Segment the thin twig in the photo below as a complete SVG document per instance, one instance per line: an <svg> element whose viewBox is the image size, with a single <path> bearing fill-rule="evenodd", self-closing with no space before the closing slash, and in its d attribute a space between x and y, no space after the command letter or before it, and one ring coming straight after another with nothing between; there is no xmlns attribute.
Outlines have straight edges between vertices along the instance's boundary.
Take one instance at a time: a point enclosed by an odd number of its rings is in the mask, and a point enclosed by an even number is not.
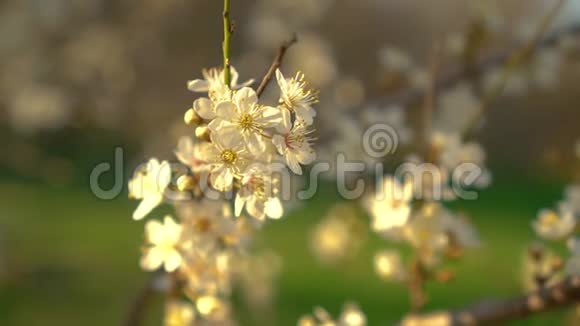
<svg viewBox="0 0 580 326"><path fill-rule="evenodd" d="M138 326L142 324L144 320L148 306L155 293L155 283L159 276L156 272L145 284L137 294L131 303L125 320L121 325L124 326Z"/></svg>
<svg viewBox="0 0 580 326"><path fill-rule="evenodd" d="M580 303L580 276L574 276L566 279L554 285L540 289L528 294L508 299L487 301L460 309L451 311L444 311L423 315L411 315L405 318L400 324L403 326L427 326L436 325L440 326L449 325L480 325L491 324L495 325L500 323L523 318L533 315L579 303Z"/></svg>
<svg viewBox="0 0 580 326"><path fill-rule="evenodd" d="M231 86L231 71L230 66L231 50L231 38L233 30L232 25L230 18L230 0L224 0L223 19L223 31L224 37L222 49L223 51L223 59L224 77L224 81L227 86Z"/></svg>
<svg viewBox="0 0 580 326"><path fill-rule="evenodd" d="M442 64L442 53L441 45L437 44L434 48L432 53L429 74L429 83L426 94L424 98L423 109L422 123L420 127L422 132L421 138L423 147L424 158L426 162L431 162L434 160L432 157L433 152L431 144L431 132L433 120L433 113L435 109L437 98L437 80Z"/></svg>
<svg viewBox="0 0 580 326"><path fill-rule="evenodd" d="M261 82L256 91L257 95L261 96L272 79L276 71L281 65L284 57L288 49L294 44L298 41L295 33L291 40L287 41L283 44L280 47L277 54L267 72L264 76Z"/></svg>
<svg viewBox="0 0 580 326"><path fill-rule="evenodd" d="M425 285L426 277L424 269L422 264L418 255L411 260L409 267L409 271L410 277L407 285L409 290L409 298L412 312L417 313L421 308L427 302L427 298L425 290Z"/></svg>
<svg viewBox="0 0 580 326"><path fill-rule="evenodd" d="M508 56L503 64L499 81L494 86L484 97L478 112L468 125L463 134L466 136L470 136L472 132L476 129L479 121L486 109L496 100L501 96L510 78L513 74L515 70L519 68L525 61L530 59L534 53L534 50L537 49L539 44L561 9L566 0L558 0L554 6L539 24L531 40L527 42L524 46L513 52Z"/></svg>
<svg viewBox="0 0 580 326"><path fill-rule="evenodd" d="M521 51L522 46L518 45L505 50L503 50L486 55L481 58L474 64L474 68L468 69L463 65L452 67L441 73L437 83L437 90L448 89L467 79L472 69L476 69L479 71L486 71L505 64L515 53ZM370 101L368 106L385 106L398 105L404 107L416 103L425 97L427 90L422 88L409 88L399 92ZM562 39L567 36L580 34L580 22L564 28L558 29L536 43L532 50L550 47L555 45Z"/></svg>

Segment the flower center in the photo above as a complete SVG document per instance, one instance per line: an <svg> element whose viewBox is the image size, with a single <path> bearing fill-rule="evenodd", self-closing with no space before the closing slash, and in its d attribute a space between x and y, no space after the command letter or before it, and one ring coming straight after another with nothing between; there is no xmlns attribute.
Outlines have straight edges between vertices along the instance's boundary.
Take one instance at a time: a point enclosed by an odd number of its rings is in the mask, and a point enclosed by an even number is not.
<svg viewBox="0 0 580 326"><path fill-rule="evenodd" d="M552 226L558 223L559 219L558 215L557 214L553 212L549 212L543 216L542 221L546 226Z"/></svg>
<svg viewBox="0 0 580 326"><path fill-rule="evenodd" d="M227 149L228 150L224 150L221 154L221 159L223 163L228 164L233 164L237 159L237 155L234 151Z"/></svg>
<svg viewBox="0 0 580 326"><path fill-rule="evenodd" d="M246 113L245 113L243 114L242 114L239 120L239 124L240 126L243 130L247 130L251 129L254 124L254 120L252 116L250 114Z"/></svg>

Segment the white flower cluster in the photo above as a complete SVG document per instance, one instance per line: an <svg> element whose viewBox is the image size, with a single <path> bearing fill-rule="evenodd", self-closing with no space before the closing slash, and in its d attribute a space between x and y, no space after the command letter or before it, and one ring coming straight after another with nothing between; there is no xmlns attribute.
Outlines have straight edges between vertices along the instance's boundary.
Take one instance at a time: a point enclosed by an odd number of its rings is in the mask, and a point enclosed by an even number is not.
<svg viewBox="0 0 580 326"><path fill-rule="evenodd" d="M566 241L571 254L567 261L565 270L568 275L580 275L580 240L577 236L577 229L579 224L580 214L580 186L574 185L568 187L565 194L565 199L559 203L556 210L548 209L543 209L539 212L536 220L532 221L532 227L537 235L542 239L550 241Z"/></svg>
<svg viewBox="0 0 580 326"><path fill-rule="evenodd" d="M162 222L152 220L145 224L146 241L140 266L147 271L162 269L171 274L180 291L191 299L191 303L178 300L169 301L166 308L166 325L191 325L200 320L213 324L226 325L230 317L228 300L233 282L237 280L243 284L260 284L258 298L271 293L267 281L272 280L275 270L265 269L257 273L251 272L247 254L253 229L267 218L278 219L284 214L280 194L280 176L290 170L297 174L302 174L302 166L310 163L316 158L312 145L312 126L316 113L312 107L317 101L316 93L308 88L301 73L287 80L278 69L276 76L281 93L277 105L270 106L259 103L256 91L248 87L252 81L239 84L237 71L231 67L231 85L226 85L223 70L211 69L203 72L204 78L190 81L187 86L191 91L207 93L207 97L199 97L185 115L186 124L195 126L197 139L188 136L180 139L175 154L181 164L172 165L167 161L152 159L138 169L129 183L129 196L142 201L132 215L135 220L142 219L163 202L174 203L178 223L168 214ZM235 194L233 207L227 199L229 194ZM254 220L242 217L244 209Z"/></svg>
<svg viewBox="0 0 580 326"><path fill-rule="evenodd" d="M424 268L436 267L443 257L454 257L465 249L479 247L480 241L475 228L464 218L456 215L438 202L432 201L425 202L418 208L414 208L413 184L408 180L402 183L390 176L386 176L383 181L383 188L381 192L368 197L366 201L366 207L371 217L371 225L372 229L387 240L406 243L419 252L419 257ZM399 253L395 251L380 251L375 257L375 269L378 275L387 280L402 281L406 279L406 272Z"/></svg>

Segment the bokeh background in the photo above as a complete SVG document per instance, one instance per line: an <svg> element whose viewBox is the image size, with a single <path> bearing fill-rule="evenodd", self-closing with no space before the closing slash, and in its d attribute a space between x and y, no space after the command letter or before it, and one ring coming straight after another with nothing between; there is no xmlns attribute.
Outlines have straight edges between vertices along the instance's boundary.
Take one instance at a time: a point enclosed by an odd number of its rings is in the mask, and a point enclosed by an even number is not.
<svg viewBox="0 0 580 326"><path fill-rule="evenodd" d="M143 226L130 220L135 204L126 198L126 190L113 200L102 200L90 193L89 174L99 162L113 162L115 147L124 148L124 181L128 180L133 167L151 156L170 158L178 137L192 132L182 122L183 114L195 97L185 88L186 81L200 76L201 69L221 64L221 1L201 0L0 0L0 325L114 325L123 320L129 303L149 276L138 268ZM535 238L529 224L540 208L553 206L561 197L564 186L580 176L580 165L573 152L576 141L580 139L579 66L571 64L560 69L555 87L531 90L524 96L500 99L490 109L478 138L488 153L488 166L494 174L494 182L476 201L453 203L453 207L467 213L479 230L485 245L452 267L458 272L452 284L430 286L428 310L459 306L479 299L508 296L522 292L521 270L526 248ZM476 1L454 0L425 1L421 0L234 0L232 5L236 28L233 45L234 63L243 78L261 78L279 45L296 32L300 42L290 50L284 68L301 68L323 92L320 115L327 118L349 109L356 116L368 100L384 95L379 66L380 50L386 46L406 49L418 63L427 64L433 41L465 31ZM386 325L399 319L408 309L405 287L381 281L372 270L372 253L387 244L370 233L356 256L337 265L324 265L313 256L309 240L313 227L340 199L332 182L325 182L316 197L292 210L284 220L266 225L258 241L283 258L272 311L255 313L236 298L242 325L294 325L298 318L320 304L336 314L345 300L358 302L372 325ZM501 44L508 45L531 24L537 23L554 1L502 0L490 9L505 19L499 28L506 31ZM573 311L557 311L514 324L544 325L548 321L561 323L572 318ZM580 1L570 0L555 25L564 26L580 22ZM161 300L157 302L148 317L148 325L160 325ZM111 184L113 175L104 177L103 188ZM331 118L320 128L335 128Z"/></svg>

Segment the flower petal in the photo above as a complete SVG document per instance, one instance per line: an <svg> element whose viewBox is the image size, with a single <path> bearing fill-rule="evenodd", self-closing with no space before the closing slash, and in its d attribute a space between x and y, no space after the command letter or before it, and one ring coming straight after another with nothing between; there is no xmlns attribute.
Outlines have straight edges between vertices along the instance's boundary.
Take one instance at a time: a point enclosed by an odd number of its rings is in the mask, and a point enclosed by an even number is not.
<svg viewBox="0 0 580 326"><path fill-rule="evenodd" d="M232 120L233 120L240 115L239 114L238 109L234 103L227 101L226 102L222 102L217 105L215 110L216 115L222 119L231 121Z"/></svg>
<svg viewBox="0 0 580 326"><path fill-rule="evenodd" d="M254 105L258 102L258 98L256 93L253 89L248 87L244 87L237 91L234 97L234 101L237 105L241 113L242 112L249 112Z"/></svg>
<svg viewBox="0 0 580 326"><path fill-rule="evenodd" d="M158 269L163 263L165 256L165 251L157 247L151 247L146 250L143 254L140 261L140 265L144 270L151 271Z"/></svg>
<svg viewBox="0 0 580 326"><path fill-rule="evenodd" d="M267 200L265 204L265 212L267 216L273 219L278 219L282 217L283 215L283 207L281 202L280 199L276 197L272 197Z"/></svg>
<svg viewBox="0 0 580 326"><path fill-rule="evenodd" d="M194 101L193 106L194 109L198 115L204 119L210 120L214 118L215 118L215 113L213 109L213 105L212 101L207 98L202 97Z"/></svg>
<svg viewBox="0 0 580 326"><path fill-rule="evenodd" d="M209 85L208 81L199 79L195 79L195 80L188 81L187 86L188 89L193 92L207 92L209 89Z"/></svg>
<svg viewBox="0 0 580 326"><path fill-rule="evenodd" d="M142 219L148 214L157 206L162 202L163 198L160 194L159 196L150 196L143 199L133 214L133 219L136 220L140 220Z"/></svg>
<svg viewBox="0 0 580 326"><path fill-rule="evenodd" d="M181 265L182 259L182 258L178 251L174 250L167 252L167 257L165 257L165 261L164 265L166 272L170 273L174 271Z"/></svg>

